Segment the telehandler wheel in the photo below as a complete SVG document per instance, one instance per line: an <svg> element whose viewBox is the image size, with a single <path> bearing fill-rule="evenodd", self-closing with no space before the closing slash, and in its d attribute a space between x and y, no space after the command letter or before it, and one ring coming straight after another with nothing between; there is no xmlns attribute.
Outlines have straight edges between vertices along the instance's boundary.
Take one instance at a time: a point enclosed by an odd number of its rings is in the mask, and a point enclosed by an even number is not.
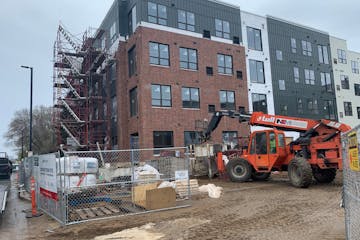
<svg viewBox="0 0 360 240"><path fill-rule="evenodd" d="M264 181L268 180L269 176L270 178L271 172L256 172L255 170L253 171L251 176L254 181Z"/></svg>
<svg viewBox="0 0 360 240"><path fill-rule="evenodd" d="M313 175L317 182L322 183L329 183L333 181L335 179L336 175L336 169L324 169L314 168L313 171Z"/></svg>
<svg viewBox="0 0 360 240"><path fill-rule="evenodd" d="M226 169L231 181L236 182L243 182L247 181L251 178L252 168L250 164L246 160L242 159L233 159L235 160L230 160L226 166Z"/></svg>
<svg viewBox="0 0 360 240"><path fill-rule="evenodd" d="M297 157L296 157L289 163L288 170L288 175L291 182L293 186L301 188L308 188L312 181L312 170L311 166L305 158Z"/></svg>

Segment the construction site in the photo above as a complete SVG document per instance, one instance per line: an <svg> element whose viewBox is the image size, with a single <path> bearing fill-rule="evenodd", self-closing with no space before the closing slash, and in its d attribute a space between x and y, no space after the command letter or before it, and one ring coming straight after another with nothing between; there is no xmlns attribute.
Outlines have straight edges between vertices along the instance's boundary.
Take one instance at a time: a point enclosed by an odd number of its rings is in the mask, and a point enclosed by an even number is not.
<svg viewBox="0 0 360 240"><path fill-rule="evenodd" d="M0 153L0 239L170 239L323 240L360 240L360 122L352 116L352 103L337 104L353 97L341 89L354 85L355 96L359 96L356 84L350 84L348 78L337 76L338 72L355 71L357 66L352 59L348 69L337 63L347 64L344 54L329 34L316 29L269 16L264 17L240 10L239 6L216 0L181 0L163 1L115 0L98 28L90 28L79 34L72 33L62 22L54 29L52 90L53 98L51 121L55 131L57 151L42 153L32 152L32 111L30 118L30 148L26 158L22 149L19 166L13 166L6 153ZM360 107L356 107L358 114L360 120Z"/></svg>

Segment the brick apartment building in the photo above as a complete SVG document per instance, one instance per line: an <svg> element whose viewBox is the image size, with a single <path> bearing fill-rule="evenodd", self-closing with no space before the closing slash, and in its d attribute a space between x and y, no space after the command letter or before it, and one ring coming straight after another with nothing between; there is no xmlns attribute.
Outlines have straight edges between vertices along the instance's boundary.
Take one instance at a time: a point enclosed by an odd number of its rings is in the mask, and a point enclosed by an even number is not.
<svg viewBox="0 0 360 240"><path fill-rule="evenodd" d="M325 118L343 121L354 126L358 123L359 116L352 116L351 105L360 113L358 104L349 104L348 96L344 97L347 89L340 93L338 81L343 76L351 76L355 93L351 101L356 101L360 87L357 81L359 59L355 52L349 67L338 65L334 71L333 58L343 59L344 46L330 40L330 35L326 32L270 16L265 17L242 11L236 6L215 0L115 0L95 35L85 38L82 47L75 47L64 30L59 27L59 33L74 51L66 55L62 49L57 51L58 61L55 67L72 65L71 70L56 71L55 78L60 76L60 81L53 83L57 87L66 87L65 91L56 89L55 93L63 91L64 95L57 97L54 105L60 107L58 122L59 143L69 142L73 145L91 149L100 147L108 149L179 147L197 142L201 123L210 119L215 110L244 110L249 112L260 111L267 113L317 119ZM259 128L237 123L235 119L224 119L212 136L213 142L236 145L238 137L242 137ZM293 133L287 133L289 137L298 137ZM74 67L81 65L81 70Z"/></svg>

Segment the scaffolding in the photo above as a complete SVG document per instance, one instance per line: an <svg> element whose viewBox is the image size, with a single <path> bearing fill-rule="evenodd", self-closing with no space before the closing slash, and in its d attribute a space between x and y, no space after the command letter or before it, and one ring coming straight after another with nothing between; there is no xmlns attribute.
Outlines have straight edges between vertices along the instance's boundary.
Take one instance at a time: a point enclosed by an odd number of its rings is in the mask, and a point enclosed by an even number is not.
<svg viewBox="0 0 360 240"><path fill-rule="evenodd" d="M57 143L65 146L69 149L84 149L93 150L98 148L107 149L111 148L109 141L110 137L110 116L111 114L109 106L110 102L109 93L110 87L107 80L109 66L114 62L114 57L109 55L105 45L104 37L105 31L103 30L90 29L78 36L71 34L61 23L58 28L56 40L54 46L54 69L53 73L54 89L53 95L54 107L53 121L56 128L57 136Z"/></svg>

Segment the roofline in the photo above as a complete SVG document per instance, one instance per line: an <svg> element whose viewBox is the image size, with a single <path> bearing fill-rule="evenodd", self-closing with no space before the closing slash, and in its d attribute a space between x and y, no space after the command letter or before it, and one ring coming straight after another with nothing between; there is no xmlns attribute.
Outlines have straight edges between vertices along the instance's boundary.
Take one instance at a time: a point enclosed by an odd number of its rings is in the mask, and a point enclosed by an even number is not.
<svg viewBox="0 0 360 240"><path fill-rule="evenodd" d="M252 15L266 19L266 16L258 14L253 13L248 11L241 10L241 13L249 14Z"/></svg>
<svg viewBox="0 0 360 240"><path fill-rule="evenodd" d="M304 25L299 24L294 22L279 18L269 15L266 15L266 17L272 19L283 22L289 24L306 29L327 35L331 35L329 33L318 29L314 28Z"/></svg>
<svg viewBox="0 0 360 240"><path fill-rule="evenodd" d="M99 29L101 29L105 21L114 7L116 7L117 3L118 5L118 0L114 0L111 6L107 12L100 25L99 24Z"/></svg>
<svg viewBox="0 0 360 240"><path fill-rule="evenodd" d="M334 38L338 40L341 40L347 42L347 40L339 37L330 35L330 38Z"/></svg>
<svg viewBox="0 0 360 240"><path fill-rule="evenodd" d="M208 0L209 2L213 2L219 4L229 7L237 9L240 9L240 6L238 5L228 3L224 1L218 0Z"/></svg>
<svg viewBox="0 0 360 240"><path fill-rule="evenodd" d="M359 55L360 58L360 52L357 52L352 50L348 50L348 52L353 53L351 54Z"/></svg>

